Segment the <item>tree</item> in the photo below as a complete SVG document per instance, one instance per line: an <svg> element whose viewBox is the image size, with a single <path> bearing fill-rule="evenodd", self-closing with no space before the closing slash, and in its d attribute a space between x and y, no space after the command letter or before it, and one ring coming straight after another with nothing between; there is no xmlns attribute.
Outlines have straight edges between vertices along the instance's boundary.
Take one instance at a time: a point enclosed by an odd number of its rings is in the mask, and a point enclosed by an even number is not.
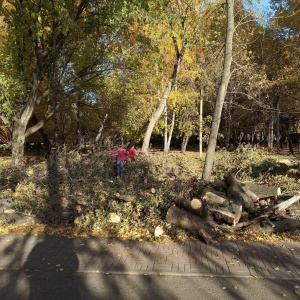
<svg viewBox="0 0 300 300"><path fill-rule="evenodd" d="M170 94L175 84L183 62L186 50L197 40L199 33L199 28L202 20L201 17L202 12L201 9L201 1L192 0L185 3L179 0L173 0L168 3L168 5L162 13L159 28L163 28L164 32L161 34L165 34L165 26L169 26L167 39L171 39L173 46L172 56L173 54L172 70L168 78L164 82L161 95L159 97L157 106L152 114L145 133L141 152L147 155L149 146L151 135L155 125L164 111Z"/></svg>
<svg viewBox="0 0 300 300"><path fill-rule="evenodd" d="M145 2L126 1L118 0L105 2L98 0L60 1L47 1L13 0L8 2L1 0L0 14L4 17L4 23L7 34L4 42L1 46L2 55L9 57L13 67L13 72L7 69L8 65L2 65L1 71L5 74L10 73L14 82L18 83L18 92L10 93L12 129L12 165L17 166L21 165L24 152L23 148L26 136L41 128L45 123L57 110L57 102L54 108L49 100L49 95L56 93L66 94L71 93L91 80L101 75L107 75L113 66L124 67L121 53L117 56L112 55L120 49L114 46L120 43L122 33L126 32L126 22L129 22L137 11L136 7L141 7ZM48 102L48 108L42 120L32 128L27 128L28 122L37 106L44 101ZM51 82L49 75L52 71L58 74L55 82Z"/></svg>
<svg viewBox="0 0 300 300"><path fill-rule="evenodd" d="M227 29L225 50L225 54L224 61L222 78L217 97L215 106L214 111L211 130L209 140L202 177L204 181L209 181L211 176L216 145L221 115L228 85L231 73L230 71L232 58L232 50L234 27L234 0L226 0L227 24Z"/></svg>

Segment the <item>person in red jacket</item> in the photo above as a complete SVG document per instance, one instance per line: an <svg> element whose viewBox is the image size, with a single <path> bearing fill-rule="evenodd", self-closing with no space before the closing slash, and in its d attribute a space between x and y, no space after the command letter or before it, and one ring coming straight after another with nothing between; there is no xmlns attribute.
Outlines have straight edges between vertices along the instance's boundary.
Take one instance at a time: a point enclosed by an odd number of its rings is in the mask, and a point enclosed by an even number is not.
<svg viewBox="0 0 300 300"><path fill-rule="evenodd" d="M128 158L131 158L129 159L134 160L137 153L137 151L134 147L134 144L133 143L129 143L129 144L126 149L127 150L127 154Z"/></svg>
<svg viewBox="0 0 300 300"><path fill-rule="evenodd" d="M128 158L128 153L126 149L124 148L119 148L111 152L111 154L117 154L116 159L116 166L118 173L119 176L123 176L124 170L124 165L126 162L127 156Z"/></svg>

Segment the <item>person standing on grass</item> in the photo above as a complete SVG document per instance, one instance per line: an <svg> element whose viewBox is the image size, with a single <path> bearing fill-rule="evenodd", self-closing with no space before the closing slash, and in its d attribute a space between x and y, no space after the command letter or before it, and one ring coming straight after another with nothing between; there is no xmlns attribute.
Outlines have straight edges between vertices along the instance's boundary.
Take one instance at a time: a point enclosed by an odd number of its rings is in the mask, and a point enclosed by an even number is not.
<svg viewBox="0 0 300 300"><path fill-rule="evenodd" d="M122 177L124 172L124 165L126 162L127 156L128 158L128 153L125 148L121 148L121 147L111 152L111 154L117 154L116 159L116 165L117 171L119 176Z"/></svg>

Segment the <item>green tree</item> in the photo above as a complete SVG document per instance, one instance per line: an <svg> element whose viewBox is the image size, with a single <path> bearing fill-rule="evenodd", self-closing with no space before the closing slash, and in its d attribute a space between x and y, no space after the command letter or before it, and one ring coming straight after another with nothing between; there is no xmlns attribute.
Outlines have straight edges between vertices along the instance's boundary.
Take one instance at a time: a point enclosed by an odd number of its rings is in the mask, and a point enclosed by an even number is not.
<svg viewBox="0 0 300 300"><path fill-rule="evenodd" d="M55 108L48 98L53 93L63 94L72 93L80 88L84 88L88 82L99 76L107 76L114 66L115 70L124 68L123 57L119 47L122 36L126 31L126 26L145 2L116 0L112 1L89 0L71 1L49 1L13 0L8 2L1 1L0 15L4 18L3 29L6 33L5 38L1 46L1 53L10 63L2 64L1 69L2 76L10 75L14 84L12 89L6 84L6 92L2 98L2 107L6 108L7 115L11 116L12 132L12 166L20 166L24 152L23 148L26 136L35 131L45 124L45 120L54 114L60 101L55 103ZM28 122L37 106L44 101L48 102L48 108L42 122L34 128L27 128ZM56 76L51 77L54 72Z"/></svg>

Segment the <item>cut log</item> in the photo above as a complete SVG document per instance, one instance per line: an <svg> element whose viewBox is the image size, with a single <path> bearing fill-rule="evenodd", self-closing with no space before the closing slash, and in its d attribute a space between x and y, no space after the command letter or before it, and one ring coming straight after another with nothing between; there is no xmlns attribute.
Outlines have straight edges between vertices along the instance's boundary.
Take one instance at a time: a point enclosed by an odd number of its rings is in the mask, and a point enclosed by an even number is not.
<svg viewBox="0 0 300 300"><path fill-rule="evenodd" d="M227 193L228 198L235 202L238 205L242 205L244 209L248 212L252 212L254 209L254 202L252 198L248 196L242 187L238 182L235 177L231 172L228 172L225 176L224 178L228 186Z"/></svg>
<svg viewBox="0 0 300 300"><path fill-rule="evenodd" d="M209 244L213 244L213 239L212 237L214 232L214 228L208 223L202 220L194 214L187 211L183 209L178 208L176 205L172 205L168 210L166 217L166 221L169 223L179 227L187 231L206 243Z"/></svg>
<svg viewBox="0 0 300 300"><path fill-rule="evenodd" d="M300 200L300 193L298 193L291 198L278 204L271 207L267 210L267 212L274 211L282 211L286 209L295 203Z"/></svg>
<svg viewBox="0 0 300 300"><path fill-rule="evenodd" d="M195 210L200 210L202 207L202 203L200 199L194 198L191 200L191 207Z"/></svg>
<svg viewBox="0 0 300 300"><path fill-rule="evenodd" d="M212 204L225 205L226 200L225 198L218 195L209 189L204 189L202 193L202 199L206 201L207 203Z"/></svg>
<svg viewBox="0 0 300 300"><path fill-rule="evenodd" d="M191 200L187 198L186 198L182 195L178 195L180 196L177 196L174 202L175 202L176 206L179 206L177 207L182 208L198 216L202 216L203 211L203 207L202 203L200 199L195 198Z"/></svg>
<svg viewBox="0 0 300 300"><path fill-rule="evenodd" d="M231 225L236 226L240 219L242 211L242 206L240 205L236 207L235 213L229 212L231 211L216 209L212 209L214 208L208 209L217 220L222 220Z"/></svg>
<svg viewBox="0 0 300 300"><path fill-rule="evenodd" d="M130 195L121 195L118 193L116 193L115 196L117 199L127 202L131 202L135 201L135 197Z"/></svg>
<svg viewBox="0 0 300 300"><path fill-rule="evenodd" d="M254 202L255 202L259 201L259 197L252 191L246 186L242 186L242 187L245 192L253 201Z"/></svg>
<svg viewBox="0 0 300 300"><path fill-rule="evenodd" d="M300 229L300 220L298 219L281 219L283 220L276 221L272 221L269 225L268 222L263 222L265 221L259 223L255 222L255 223L248 227L253 231L259 233L273 233L292 232Z"/></svg>
<svg viewBox="0 0 300 300"><path fill-rule="evenodd" d="M235 215L234 226L236 226L236 224L240 221L242 214L242 205L237 205L236 209L235 210Z"/></svg>

